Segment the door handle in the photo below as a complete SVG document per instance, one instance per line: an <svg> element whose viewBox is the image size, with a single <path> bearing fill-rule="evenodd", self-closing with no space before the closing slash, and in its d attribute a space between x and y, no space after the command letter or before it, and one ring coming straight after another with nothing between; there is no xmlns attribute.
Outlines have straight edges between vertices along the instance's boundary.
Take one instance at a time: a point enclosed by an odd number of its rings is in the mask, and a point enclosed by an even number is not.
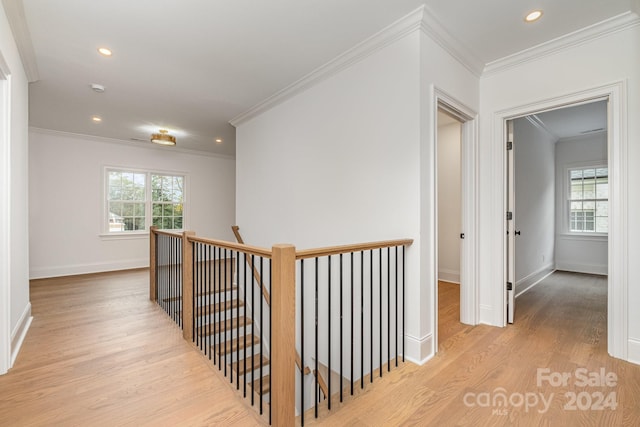
<svg viewBox="0 0 640 427"><path fill-rule="evenodd" d="M464 239L465 238L465 234L464 233L460 233L460 239Z"/></svg>
<svg viewBox="0 0 640 427"><path fill-rule="evenodd" d="M514 235L515 233L515 235L519 235L522 233L519 231L515 231Z"/></svg>

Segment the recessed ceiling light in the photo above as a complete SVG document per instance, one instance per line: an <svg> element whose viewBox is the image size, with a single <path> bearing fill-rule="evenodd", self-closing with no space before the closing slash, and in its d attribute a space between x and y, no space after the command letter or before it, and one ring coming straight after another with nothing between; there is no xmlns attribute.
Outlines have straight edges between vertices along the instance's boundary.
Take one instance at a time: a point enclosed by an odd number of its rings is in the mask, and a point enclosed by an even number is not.
<svg viewBox="0 0 640 427"><path fill-rule="evenodd" d="M536 10L532 11L525 16L525 22L532 22L536 21L542 17L543 13L543 11L541 10Z"/></svg>
<svg viewBox="0 0 640 427"><path fill-rule="evenodd" d="M107 57L112 56L112 51L108 48L104 47L100 47L99 49L98 47L98 52L102 55Z"/></svg>
<svg viewBox="0 0 640 427"><path fill-rule="evenodd" d="M102 121L101 117L97 116L92 116L92 121L98 123Z"/></svg>
<svg viewBox="0 0 640 427"><path fill-rule="evenodd" d="M216 138L215 140L216 144L222 144L223 140L220 138Z"/></svg>

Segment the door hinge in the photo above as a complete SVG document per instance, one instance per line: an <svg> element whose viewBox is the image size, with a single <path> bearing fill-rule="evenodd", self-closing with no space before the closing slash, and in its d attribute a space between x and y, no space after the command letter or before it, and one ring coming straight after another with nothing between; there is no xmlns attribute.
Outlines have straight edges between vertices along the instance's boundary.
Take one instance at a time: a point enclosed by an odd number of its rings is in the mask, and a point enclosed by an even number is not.
<svg viewBox="0 0 640 427"><path fill-rule="evenodd" d="M512 150L513 148L513 142L511 141L507 141L506 148L508 150Z"/></svg>
<svg viewBox="0 0 640 427"><path fill-rule="evenodd" d="M506 220L512 220L513 216L513 213L511 211L507 211L509 212L506 212Z"/></svg>
<svg viewBox="0 0 640 427"><path fill-rule="evenodd" d="M513 289L513 285L512 282L507 282L507 290L510 291Z"/></svg>

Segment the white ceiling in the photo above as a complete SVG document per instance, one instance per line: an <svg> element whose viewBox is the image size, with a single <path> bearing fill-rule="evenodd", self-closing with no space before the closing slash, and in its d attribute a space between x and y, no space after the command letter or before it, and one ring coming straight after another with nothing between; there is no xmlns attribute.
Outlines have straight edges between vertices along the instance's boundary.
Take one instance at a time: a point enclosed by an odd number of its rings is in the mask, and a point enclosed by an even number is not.
<svg viewBox="0 0 640 427"><path fill-rule="evenodd" d="M425 4L433 17L484 64L631 10L637 0L348 0L115 0L101 2L82 0L22 0L27 31L31 38L38 80L30 85L30 125L40 128L126 140L136 138L147 142L150 133L166 127L178 137L178 147L229 155L235 154L235 130L228 121L291 84L408 13ZM539 6L546 10L542 20L533 25L522 22L525 12ZM115 51L111 58L100 57L95 49L106 45ZM100 95L89 88L92 83L104 84L106 91ZM16 31L20 14L11 13L12 29ZM92 115L100 115L104 120L97 125L90 120ZM219 145L213 141L218 137L225 141ZM131 144L151 144L132 140Z"/></svg>
<svg viewBox="0 0 640 427"><path fill-rule="evenodd" d="M533 118L539 122L547 131L557 139L569 138L607 130L607 101L599 101L576 106L535 114Z"/></svg>

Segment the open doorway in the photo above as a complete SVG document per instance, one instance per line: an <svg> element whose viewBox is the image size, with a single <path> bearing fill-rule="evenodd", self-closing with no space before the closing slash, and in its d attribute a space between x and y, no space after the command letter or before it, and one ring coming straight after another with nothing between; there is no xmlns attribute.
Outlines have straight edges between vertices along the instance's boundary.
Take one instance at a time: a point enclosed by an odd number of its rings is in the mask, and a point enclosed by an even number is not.
<svg viewBox="0 0 640 427"><path fill-rule="evenodd" d="M607 100L600 99L516 118L507 123L510 134L508 176L507 246L508 250L507 319L509 323L517 322L518 297L540 283L555 271L607 276L608 270L609 192L608 127ZM603 293L606 307L606 288Z"/></svg>
<svg viewBox="0 0 640 427"><path fill-rule="evenodd" d="M437 279L438 293L438 339L440 344L452 336L460 327L461 246L462 230L462 194L461 177L462 121L440 107L437 114L437 137L436 141L437 155L437 233L438 239L437 243L438 275Z"/></svg>

